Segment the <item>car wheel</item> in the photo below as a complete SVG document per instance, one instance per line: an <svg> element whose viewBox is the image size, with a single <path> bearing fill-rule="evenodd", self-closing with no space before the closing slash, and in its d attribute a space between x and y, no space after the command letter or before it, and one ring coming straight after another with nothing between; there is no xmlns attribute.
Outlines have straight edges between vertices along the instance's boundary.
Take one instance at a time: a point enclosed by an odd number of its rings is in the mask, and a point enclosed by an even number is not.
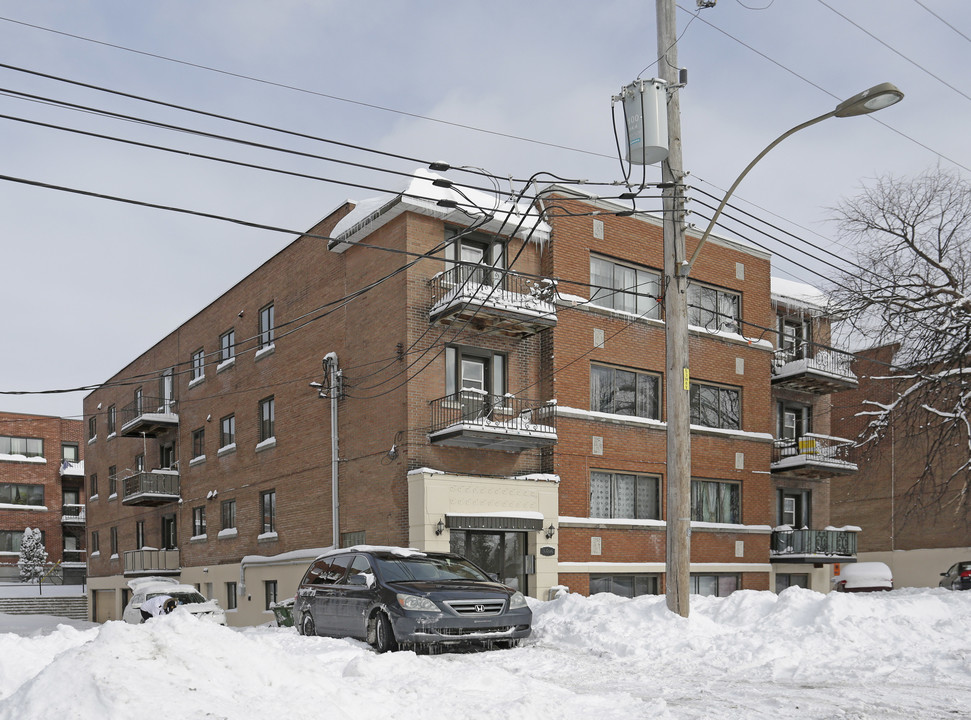
<svg viewBox="0 0 971 720"><path fill-rule="evenodd" d="M383 612L377 612L373 618L369 635L370 643L379 654L396 649L392 626L389 617Z"/></svg>
<svg viewBox="0 0 971 720"><path fill-rule="evenodd" d="M303 615L303 617L300 628L302 634L306 636L312 637L316 636L315 624L311 614L308 612Z"/></svg>

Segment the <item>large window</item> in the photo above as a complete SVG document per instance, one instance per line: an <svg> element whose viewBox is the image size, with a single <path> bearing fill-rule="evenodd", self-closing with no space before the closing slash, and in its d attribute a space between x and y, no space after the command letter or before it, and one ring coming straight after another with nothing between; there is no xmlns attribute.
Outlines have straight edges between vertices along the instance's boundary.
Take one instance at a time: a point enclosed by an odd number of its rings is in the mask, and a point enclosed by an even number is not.
<svg viewBox="0 0 971 720"><path fill-rule="evenodd" d="M0 483L0 503L21 505L40 506L44 506L44 486L39 484Z"/></svg>
<svg viewBox="0 0 971 720"><path fill-rule="evenodd" d="M589 591L591 595L601 593L611 593L623 597L630 598L643 595L659 595L659 579L657 575L639 574L617 574L613 575L591 574L589 579L590 587Z"/></svg>
<svg viewBox="0 0 971 720"><path fill-rule="evenodd" d="M23 537L24 530L0 530L0 552L9 553L19 553L21 549L21 545ZM42 530L41 537L42 544L45 541L46 533Z"/></svg>
<svg viewBox="0 0 971 720"><path fill-rule="evenodd" d="M220 422L220 447L226 447L235 444L235 415L228 415L230 416L223 417Z"/></svg>
<svg viewBox="0 0 971 720"><path fill-rule="evenodd" d="M260 497L260 510L262 521L262 534L276 532L276 526L275 522L276 512L276 495L275 490L261 492Z"/></svg>
<svg viewBox="0 0 971 720"><path fill-rule="evenodd" d="M739 576L736 574L690 574L690 593L707 596L724 597L739 589Z"/></svg>
<svg viewBox="0 0 971 720"><path fill-rule="evenodd" d="M660 274L640 267L616 262L591 255L590 264L591 303L595 305L655 319L660 318Z"/></svg>
<svg viewBox="0 0 971 720"><path fill-rule="evenodd" d="M691 423L702 426L736 430L741 428L741 404L740 399L741 391L737 388L703 384L692 381L690 388L690 395Z"/></svg>
<svg viewBox="0 0 971 720"><path fill-rule="evenodd" d="M780 593L790 587L794 587L809 588L809 574L794 574L776 573L776 583L775 592Z"/></svg>
<svg viewBox="0 0 971 720"><path fill-rule="evenodd" d="M259 348L264 348L274 344L275 328L275 319L274 304L269 304L261 309L259 313L259 325L258 334Z"/></svg>
<svg viewBox="0 0 971 720"><path fill-rule="evenodd" d="M234 499L222 501L221 506L221 530L235 529L236 525L236 500Z"/></svg>
<svg viewBox="0 0 971 720"><path fill-rule="evenodd" d="M657 375L620 368L598 365L591 365L590 374L590 409L594 411L658 419L660 415L660 380Z"/></svg>
<svg viewBox="0 0 971 720"><path fill-rule="evenodd" d="M739 524L741 520L740 485L732 482L701 480L692 480L691 487L692 521Z"/></svg>
<svg viewBox="0 0 971 720"><path fill-rule="evenodd" d="M192 509L192 536L201 536L207 534L206 523L206 510L205 506L197 506Z"/></svg>
<svg viewBox="0 0 971 720"><path fill-rule="evenodd" d="M272 396L259 401L259 441L262 442L275 437L275 404L274 397Z"/></svg>
<svg viewBox="0 0 971 720"><path fill-rule="evenodd" d="M599 518L660 519L659 497L660 493L660 479L654 476L598 471L592 471L590 483L590 517Z"/></svg>
<svg viewBox="0 0 971 720"><path fill-rule="evenodd" d="M235 356L235 334L234 329L231 329L220 336L220 362L225 362L231 359Z"/></svg>
<svg viewBox="0 0 971 720"><path fill-rule="evenodd" d="M62 443L62 460L69 462L75 463L79 461L79 447L77 443L66 443Z"/></svg>
<svg viewBox="0 0 971 720"><path fill-rule="evenodd" d="M39 438L34 438L0 435L0 455L17 455L27 457L43 457L44 453L43 443L43 439Z"/></svg>
<svg viewBox="0 0 971 720"><path fill-rule="evenodd" d="M205 356L204 349L201 348L192 353L191 360L191 381L199 380L203 378L205 374Z"/></svg>
<svg viewBox="0 0 971 720"><path fill-rule="evenodd" d="M687 297L689 324L701 327L709 331L739 332L741 298L740 294L692 282L688 287Z"/></svg>

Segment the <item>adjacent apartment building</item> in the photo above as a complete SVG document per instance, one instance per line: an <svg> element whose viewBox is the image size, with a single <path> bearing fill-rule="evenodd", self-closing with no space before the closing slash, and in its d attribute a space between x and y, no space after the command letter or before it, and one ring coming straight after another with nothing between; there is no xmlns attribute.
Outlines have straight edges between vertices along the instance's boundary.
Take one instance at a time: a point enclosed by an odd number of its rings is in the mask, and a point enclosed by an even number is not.
<svg viewBox="0 0 971 720"><path fill-rule="evenodd" d="M48 582L83 583L85 578L85 518L84 473L81 421L56 417L0 412L0 582L19 582L18 560L23 533L27 527L40 529L51 566Z"/></svg>
<svg viewBox="0 0 971 720"><path fill-rule="evenodd" d="M561 187L547 187L538 205L514 204L473 186L457 191L437 175L419 170L399 195L346 203L85 397L91 614L98 620L121 617L128 578L168 573L218 599L238 626L268 621L271 603L290 596L313 555L332 545L395 545L460 552L531 596L545 598L558 588L629 595L664 592L665 524L664 322L661 223L654 217L625 213L626 207ZM781 468L777 415L779 318L770 287L770 257L760 249L714 238L697 259L689 288L692 431L692 591L709 595L776 587L776 559L786 556L786 584L821 584L800 568L833 561L823 552L798 553L777 539L783 486L816 492L818 477L800 478L789 456L821 454L798 440ZM817 436L826 438L824 391L795 389L817 412Z"/></svg>

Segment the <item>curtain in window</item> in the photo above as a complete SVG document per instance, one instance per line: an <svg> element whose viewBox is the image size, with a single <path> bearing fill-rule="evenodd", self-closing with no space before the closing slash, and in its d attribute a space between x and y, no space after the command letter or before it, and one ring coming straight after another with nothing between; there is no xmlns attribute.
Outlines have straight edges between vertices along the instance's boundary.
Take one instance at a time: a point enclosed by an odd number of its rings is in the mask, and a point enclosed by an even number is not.
<svg viewBox="0 0 971 720"><path fill-rule="evenodd" d="M657 419L659 417L658 378L656 377L644 374L638 374L637 379L637 410L636 414L640 417L651 418Z"/></svg>
<svg viewBox="0 0 971 720"><path fill-rule="evenodd" d="M609 473L592 472L590 484L590 517L606 518L610 517L610 490L611 478Z"/></svg>
<svg viewBox="0 0 971 720"><path fill-rule="evenodd" d="M659 505L658 480L655 478L640 476L637 478L636 491L636 513L634 517L641 519L660 519Z"/></svg>
<svg viewBox="0 0 971 720"><path fill-rule="evenodd" d="M627 474L614 474L614 488L613 517L624 518L635 518L635 476Z"/></svg>

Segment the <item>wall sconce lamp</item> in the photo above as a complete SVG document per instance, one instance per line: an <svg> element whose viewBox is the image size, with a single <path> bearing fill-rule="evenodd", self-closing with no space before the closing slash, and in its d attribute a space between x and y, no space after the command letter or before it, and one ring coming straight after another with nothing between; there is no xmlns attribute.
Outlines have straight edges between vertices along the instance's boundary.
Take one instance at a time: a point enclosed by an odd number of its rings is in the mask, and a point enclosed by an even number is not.
<svg viewBox="0 0 971 720"><path fill-rule="evenodd" d="M440 519L437 524L435 530L435 534L440 537L444 531L445 525L442 519Z"/></svg>
<svg viewBox="0 0 971 720"><path fill-rule="evenodd" d="M546 539L551 539L555 533L556 529L551 522L551 525L545 529L545 535Z"/></svg>

